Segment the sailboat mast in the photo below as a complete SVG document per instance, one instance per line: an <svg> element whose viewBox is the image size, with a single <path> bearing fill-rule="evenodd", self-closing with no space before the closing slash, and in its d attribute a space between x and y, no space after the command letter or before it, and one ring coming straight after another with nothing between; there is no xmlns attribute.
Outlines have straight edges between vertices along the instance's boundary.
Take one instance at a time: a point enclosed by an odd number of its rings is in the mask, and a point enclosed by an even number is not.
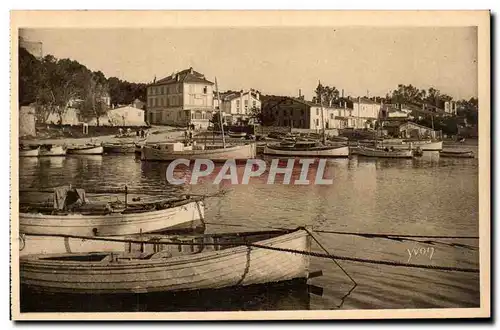
<svg viewBox="0 0 500 330"><path fill-rule="evenodd" d="M322 95L321 90L319 94L320 98L320 107L321 111L322 125L322 136L323 144L326 144L325 127L324 115L322 99ZM319 84L321 87L321 84L319 80Z"/></svg>
<svg viewBox="0 0 500 330"><path fill-rule="evenodd" d="M222 114L221 107L221 103L219 91L218 89L217 78L215 78L215 84L217 96L219 109L219 119L221 128L222 136L223 148L227 147L226 146L225 141L225 137L223 125Z"/></svg>

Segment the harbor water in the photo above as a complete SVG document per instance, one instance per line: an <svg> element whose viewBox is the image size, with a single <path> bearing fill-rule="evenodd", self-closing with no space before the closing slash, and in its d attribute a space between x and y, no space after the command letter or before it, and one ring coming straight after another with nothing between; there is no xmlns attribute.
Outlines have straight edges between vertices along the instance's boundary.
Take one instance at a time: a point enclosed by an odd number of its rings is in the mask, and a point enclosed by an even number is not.
<svg viewBox="0 0 500 330"><path fill-rule="evenodd" d="M478 236L478 159L439 158L438 152L425 152L422 158L408 159L374 159L352 156L347 159L328 159L324 177L333 178L333 185L306 185L282 184L282 176L277 176L275 184L266 184L267 177L252 179L248 185L232 185L229 180L213 185L213 176L200 180L198 184L172 185L166 182L167 163L142 162L133 155L75 156L44 158L23 158L19 160L20 188L48 188L70 184L87 189L123 188L126 184L130 190L157 192L157 196L173 197L191 193L200 194L228 190L226 195L206 199L206 212L207 232L220 232L267 229L271 227L290 228L307 225L312 227L319 242L330 254L368 259L465 268L479 268L479 241L475 239L435 239L431 242L421 242L427 239L403 240L328 233L325 231L413 235ZM294 286L243 291L229 290L223 300L211 301L218 294L160 295L133 298L128 307L124 307L122 298L116 297L116 311L247 310L318 309L369 309L479 307L479 273L471 273L411 268L346 261L337 262L358 284L350 293L353 283L333 260L311 257L311 271L321 270L324 275L311 279L308 283L323 289L322 295L304 293L304 286ZM27 311L53 311L50 306L58 306L57 311L112 311L112 304L100 304L97 300L75 306L65 303L57 304L58 296L40 298L28 293L21 296L21 309ZM301 168L298 164L291 175L297 179ZM314 241L313 251L324 252ZM172 299L182 300L184 304L173 303ZM113 195L110 199L124 199L119 195ZM110 196L93 196L99 200ZM140 196L144 201L153 196Z"/></svg>

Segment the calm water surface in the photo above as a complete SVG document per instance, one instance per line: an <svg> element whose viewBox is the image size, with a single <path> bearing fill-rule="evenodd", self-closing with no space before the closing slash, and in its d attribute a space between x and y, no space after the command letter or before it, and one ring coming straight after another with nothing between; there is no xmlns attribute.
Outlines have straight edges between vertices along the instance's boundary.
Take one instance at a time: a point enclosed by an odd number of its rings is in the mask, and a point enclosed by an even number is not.
<svg viewBox="0 0 500 330"><path fill-rule="evenodd" d="M88 189L118 188L128 185L129 189L159 192L157 196L171 197L186 193L210 193L230 188L229 193L221 197L207 199L206 219L208 232L264 229L268 227L293 227L311 224L315 230L329 230L350 232L425 235L478 236L478 159L463 159L439 158L439 154L430 152L417 160L356 158L328 160L324 177L333 178L333 185L283 185L279 175L274 185L266 185L266 178L252 179L249 185L232 185L227 180L216 186L212 182L213 176L198 184L176 186L167 184L165 178L166 163L141 162L132 155L120 156L75 156L63 158L31 159L27 158L19 159L20 188L45 188L71 184ZM338 309L479 307L479 274L396 267L341 261L341 265L359 285L344 299L353 284L332 260L312 258L312 270L323 270L323 276L312 279L309 283L323 288L323 296L303 294L304 288L269 289L231 294L221 302L211 302L209 298L202 296L178 298L188 302L182 307L156 297L150 302L135 299L129 309L142 311L227 309L242 310L299 309ZM414 263L475 268L479 267L478 241L473 239L447 240L431 245L427 243L324 233L315 233L317 239L331 254L371 259L408 262L408 249L434 247L433 256L414 255L410 262ZM292 175L292 181L300 176L300 167L296 166ZM37 298L27 295L24 303L33 304ZM93 302L76 310L97 308ZM189 170L179 169L176 174L189 176ZM452 246L448 243L461 243L467 246ZM313 243L313 248L319 252L323 251ZM244 172L241 166L238 170L240 176ZM141 196L144 200L152 196Z"/></svg>

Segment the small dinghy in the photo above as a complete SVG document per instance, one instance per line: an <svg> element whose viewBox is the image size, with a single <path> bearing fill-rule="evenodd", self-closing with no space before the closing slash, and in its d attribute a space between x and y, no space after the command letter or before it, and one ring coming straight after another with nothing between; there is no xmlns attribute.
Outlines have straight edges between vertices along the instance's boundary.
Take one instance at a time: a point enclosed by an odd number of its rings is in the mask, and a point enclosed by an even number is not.
<svg viewBox="0 0 500 330"><path fill-rule="evenodd" d="M167 237L158 237L156 244L143 244L138 251L131 250L126 242L121 243L126 251L121 253L108 252L48 254L27 255L20 258L20 277L22 285L32 291L48 293L92 294L123 294L132 293L173 292L246 286L256 284L275 283L297 279L306 279L309 275L310 236L307 230L300 228L295 230L279 230L273 231ZM298 251L296 253L286 252L286 250Z"/></svg>
<svg viewBox="0 0 500 330"><path fill-rule="evenodd" d="M474 152L467 150L444 150L439 153L440 157L457 158L475 158Z"/></svg>
<svg viewBox="0 0 500 330"><path fill-rule="evenodd" d="M90 145L86 145L84 146L77 146L69 147L67 151L68 154L91 155L102 155L104 151L104 150L103 146Z"/></svg>
<svg viewBox="0 0 500 330"><path fill-rule="evenodd" d="M245 132L237 132L229 131L228 134L229 137L236 138L243 138L247 136L247 133Z"/></svg>
<svg viewBox="0 0 500 330"><path fill-rule="evenodd" d="M61 146L49 145L43 145L41 146L40 147L40 152L39 156L41 157L52 156L65 156L67 151L65 147Z"/></svg>

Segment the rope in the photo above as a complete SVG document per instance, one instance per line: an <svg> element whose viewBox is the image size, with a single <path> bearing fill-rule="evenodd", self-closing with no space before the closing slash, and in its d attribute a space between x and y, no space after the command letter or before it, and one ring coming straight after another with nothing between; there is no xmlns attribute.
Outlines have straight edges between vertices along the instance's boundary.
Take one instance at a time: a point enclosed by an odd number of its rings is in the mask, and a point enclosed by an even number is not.
<svg viewBox="0 0 500 330"><path fill-rule="evenodd" d="M368 259L343 256L339 256L331 254L304 251L268 246L252 243L246 243L240 244L219 242L215 243L211 243L207 242L202 244L207 245L231 246L230 247L246 245L246 246L265 249L275 251L299 254L321 258L342 260L355 262L376 264L392 266L438 270L449 271L454 271L475 273L479 273L479 269L430 265L416 264L412 264L393 261L388 261ZM33 234L28 234L34 236L43 236L66 237L70 238L118 242L129 243L146 244L179 245L197 246L201 243L181 242L159 242L128 239L123 239L104 237L92 237L72 235L54 234L55 235Z"/></svg>
<svg viewBox="0 0 500 330"><path fill-rule="evenodd" d="M431 238L452 239L480 239L476 236L450 236L428 235L412 235L390 234L379 234L367 233L345 232L338 231L318 230L314 230L315 232L322 233L327 233L345 235L351 235L369 237L375 237L392 238L390 237L399 238Z"/></svg>

